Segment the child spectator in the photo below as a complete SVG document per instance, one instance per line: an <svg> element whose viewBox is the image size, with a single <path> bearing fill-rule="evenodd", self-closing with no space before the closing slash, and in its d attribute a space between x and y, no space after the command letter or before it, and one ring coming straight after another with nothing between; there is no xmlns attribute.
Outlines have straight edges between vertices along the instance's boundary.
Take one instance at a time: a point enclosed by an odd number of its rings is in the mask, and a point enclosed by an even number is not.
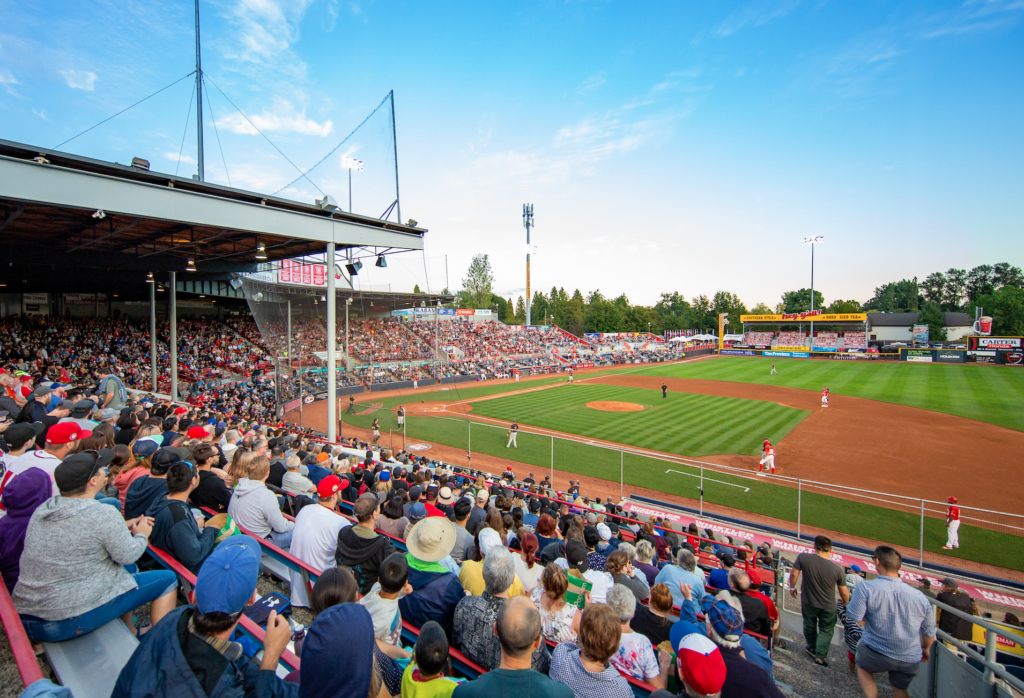
<svg viewBox="0 0 1024 698"><path fill-rule="evenodd" d="M398 600L401 596L412 593L412 587L408 584L409 566L404 554L396 552L387 557L379 569L379 580L373 584L370 591L358 602L367 608L373 621L375 637L391 645L400 646L402 623Z"/></svg>
<svg viewBox="0 0 1024 698"><path fill-rule="evenodd" d="M421 628L414 650L414 662L410 663L403 674L401 692L402 698L449 698L458 684L454 681L443 676L442 672L448 662L449 646L443 629L437 622L429 621Z"/></svg>

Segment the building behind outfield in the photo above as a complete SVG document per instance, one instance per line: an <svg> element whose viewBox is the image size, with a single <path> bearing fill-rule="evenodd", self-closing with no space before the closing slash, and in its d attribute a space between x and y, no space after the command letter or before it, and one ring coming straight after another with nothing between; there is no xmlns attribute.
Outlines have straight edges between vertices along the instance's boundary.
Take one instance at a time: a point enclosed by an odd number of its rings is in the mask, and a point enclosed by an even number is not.
<svg viewBox="0 0 1024 698"><path fill-rule="evenodd" d="M918 323L919 312L893 312L889 313L868 313L869 341L886 342L902 341L909 344L913 343L912 326ZM947 334L946 341L954 341L973 334L973 319L967 313L953 312L944 312L944 323Z"/></svg>

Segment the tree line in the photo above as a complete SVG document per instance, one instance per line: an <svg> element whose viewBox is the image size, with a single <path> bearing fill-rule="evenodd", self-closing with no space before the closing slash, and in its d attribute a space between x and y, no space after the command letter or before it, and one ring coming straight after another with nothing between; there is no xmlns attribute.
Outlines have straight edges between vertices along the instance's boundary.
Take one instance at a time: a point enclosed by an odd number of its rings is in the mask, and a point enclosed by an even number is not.
<svg viewBox="0 0 1024 698"><path fill-rule="evenodd" d="M719 313L729 313L728 332L742 331L741 315L794 313L812 310L812 291L806 288L784 292L774 309L761 302L748 309L736 294L722 290L710 296L702 294L688 299L678 292L662 293L658 302L651 306L632 304L624 293L611 299L596 289L585 295L578 289L569 294L564 287L553 286L549 292L535 291L531 300L531 322L536 325L558 325L577 335L590 332L651 332L662 334L667 330L717 330ZM865 302L837 299L827 304L821 291L814 290L813 307L828 313L885 312L920 312L918 323L930 325L933 339L945 338L942 312L961 311L973 315L977 305L994 318L993 334L1024 334L1024 272L1006 262L993 265L982 265L968 271L957 269L932 273L923 281L905 279L885 284L875 289L874 296ZM505 324L524 324L526 320L525 297L505 298L493 292L493 273L487 254L475 255L451 307L490 309Z"/></svg>

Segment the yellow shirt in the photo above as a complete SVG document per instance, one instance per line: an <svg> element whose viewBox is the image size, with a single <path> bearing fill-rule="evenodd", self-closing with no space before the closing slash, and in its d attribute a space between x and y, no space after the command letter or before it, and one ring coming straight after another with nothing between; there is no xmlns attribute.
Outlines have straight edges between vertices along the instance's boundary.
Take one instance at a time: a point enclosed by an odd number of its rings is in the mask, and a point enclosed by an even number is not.
<svg viewBox="0 0 1024 698"><path fill-rule="evenodd" d="M483 578L482 569L483 561L478 562L470 560L466 560L462 564L459 576L460 581L464 589L472 596L480 596L485 590L485 583ZM525 596L525 589L517 574L509 590L508 597L521 596Z"/></svg>

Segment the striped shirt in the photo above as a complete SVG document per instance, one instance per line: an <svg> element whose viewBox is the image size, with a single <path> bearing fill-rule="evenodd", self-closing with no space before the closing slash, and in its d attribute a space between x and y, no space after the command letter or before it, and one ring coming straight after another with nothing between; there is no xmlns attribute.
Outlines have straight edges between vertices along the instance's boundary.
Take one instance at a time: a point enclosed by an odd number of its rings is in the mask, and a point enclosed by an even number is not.
<svg viewBox="0 0 1024 698"><path fill-rule="evenodd" d="M881 576L858 584L847 608L848 617L856 623L866 619L861 640L865 646L892 659L903 662L914 663L921 661L922 653L919 636L934 637L936 633L935 614L927 598L918 590L893 577Z"/></svg>

